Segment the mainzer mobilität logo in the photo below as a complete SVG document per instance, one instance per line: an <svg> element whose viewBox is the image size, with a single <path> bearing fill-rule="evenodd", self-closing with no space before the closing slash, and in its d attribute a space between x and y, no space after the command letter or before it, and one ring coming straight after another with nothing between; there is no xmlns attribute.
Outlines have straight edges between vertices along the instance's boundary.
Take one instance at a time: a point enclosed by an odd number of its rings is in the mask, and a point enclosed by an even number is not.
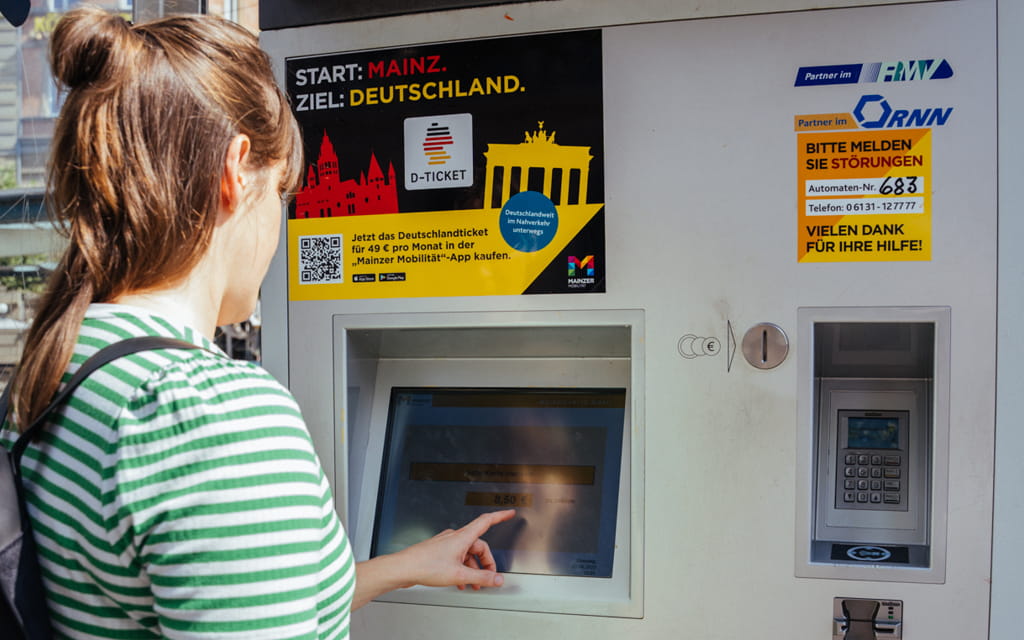
<svg viewBox="0 0 1024 640"><path fill-rule="evenodd" d="M952 67L948 61L942 58L930 58L866 63L799 67L794 86L805 86L883 82L884 83L947 79L953 77L954 73Z"/></svg>
<svg viewBox="0 0 1024 640"><path fill-rule="evenodd" d="M894 108L882 95L862 95L852 113L860 127L871 129L886 128L918 128L945 125L953 111L953 107L936 107L905 109Z"/></svg>
<svg viewBox="0 0 1024 640"><path fill-rule="evenodd" d="M568 285L573 288L580 288L594 284L595 280L595 258L592 256L585 256L582 260L574 256L568 256Z"/></svg>

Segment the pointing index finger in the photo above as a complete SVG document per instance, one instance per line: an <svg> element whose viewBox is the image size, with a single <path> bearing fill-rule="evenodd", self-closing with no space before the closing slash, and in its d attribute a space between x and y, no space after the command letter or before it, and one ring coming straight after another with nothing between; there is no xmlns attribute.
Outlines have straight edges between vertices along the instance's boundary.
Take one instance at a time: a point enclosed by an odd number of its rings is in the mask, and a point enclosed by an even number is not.
<svg viewBox="0 0 1024 640"><path fill-rule="evenodd" d="M490 528L495 525L512 519L516 513L514 509L486 513L481 515L463 527L463 531L473 536L473 538L478 538L486 532Z"/></svg>

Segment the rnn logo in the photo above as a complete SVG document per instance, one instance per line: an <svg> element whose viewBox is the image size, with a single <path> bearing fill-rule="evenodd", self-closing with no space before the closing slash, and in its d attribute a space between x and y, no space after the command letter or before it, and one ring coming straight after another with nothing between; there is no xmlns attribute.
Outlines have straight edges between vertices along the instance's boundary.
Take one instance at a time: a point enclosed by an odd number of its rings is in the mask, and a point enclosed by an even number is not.
<svg viewBox="0 0 1024 640"><path fill-rule="evenodd" d="M884 97L880 95L864 95L853 110L853 114L860 126L867 129L882 128L900 128L937 126L944 125L953 111L952 107L943 109L937 107L909 110L892 108Z"/></svg>
<svg viewBox="0 0 1024 640"><path fill-rule="evenodd" d="M891 61L869 64L865 70L863 81L868 82L897 82L921 80L944 79L953 77L953 71L951 65L944 59L924 59L922 60Z"/></svg>
<svg viewBox="0 0 1024 640"><path fill-rule="evenodd" d="M568 277L593 277L595 272L595 266L594 255L584 257L581 262L576 256L568 256Z"/></svg>

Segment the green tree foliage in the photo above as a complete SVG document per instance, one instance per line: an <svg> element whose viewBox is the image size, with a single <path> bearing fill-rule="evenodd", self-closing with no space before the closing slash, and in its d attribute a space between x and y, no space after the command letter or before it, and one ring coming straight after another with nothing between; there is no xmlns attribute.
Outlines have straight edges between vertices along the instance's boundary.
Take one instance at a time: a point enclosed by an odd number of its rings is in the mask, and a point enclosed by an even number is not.
<svg viewBox="0 0 1024 640"><path fill-rule="evenodd" d="M45 284L45 278L41 270L30 268L46 261L46 256L42 254L5 257L0 257L0 286L8 290L23 290L38 293L43 291ZM13 270L5 267L29 267L25 269Z"/></svg>

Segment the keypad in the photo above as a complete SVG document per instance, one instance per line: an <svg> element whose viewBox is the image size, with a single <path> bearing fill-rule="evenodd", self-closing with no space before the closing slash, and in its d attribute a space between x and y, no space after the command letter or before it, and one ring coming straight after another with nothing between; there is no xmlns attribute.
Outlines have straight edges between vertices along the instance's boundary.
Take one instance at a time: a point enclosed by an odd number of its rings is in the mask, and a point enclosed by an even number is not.
<svg viewBox="0 0 1024 640"><path fill-rule="evenodd" d="M837 507L854 509L863 508L875 508L882 505L893 507L905 506L907 493L906 462L904 454L880 454L876 452L856 450L844 450L840 455L842 473L837 480L840 489Z"/></svg>

